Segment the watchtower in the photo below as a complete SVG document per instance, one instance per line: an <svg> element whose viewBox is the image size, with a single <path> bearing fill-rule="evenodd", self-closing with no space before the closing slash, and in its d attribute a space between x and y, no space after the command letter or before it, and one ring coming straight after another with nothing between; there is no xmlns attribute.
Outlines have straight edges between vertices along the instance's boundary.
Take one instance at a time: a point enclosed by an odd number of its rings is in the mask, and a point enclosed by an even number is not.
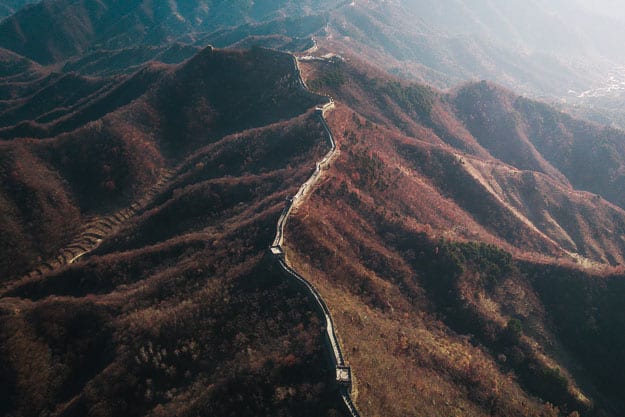
<svg viewBox="0 0 625 417"><path fill-rule="evenodd" d="M348 366L337 365L336 370L336 380L339 385L344 386L351 392L352 387L351 368Z"/></svg>

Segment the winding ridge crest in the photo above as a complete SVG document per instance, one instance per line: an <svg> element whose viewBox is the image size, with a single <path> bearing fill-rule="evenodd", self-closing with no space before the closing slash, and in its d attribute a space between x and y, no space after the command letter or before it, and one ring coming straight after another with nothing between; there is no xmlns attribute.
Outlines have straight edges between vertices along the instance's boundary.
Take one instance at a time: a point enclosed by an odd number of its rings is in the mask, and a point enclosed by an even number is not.
<svg viewBox="0 0 625 417"><path fill-rule="evenodd" d="M332 133L324 117L325 112L334 108L334 100L328 96L328 101L325 105L315 108L332 147L328 152L316 165L314 172L306 182L301 185L297 193L289 199L278 220L275 238L270 248L272 254L277 260L282 270L295 279L309 291L323 314L325 322L325 330L326 341L332 353L332 360L336 370L336 380L340 387L341 396L348 410L352 417L361 417L352 401L350 395L352 385L351 370L345 363L338 340L335 333L335 326L328 307L319 293L313 285L295 271L289 264L282 246L284 238L284 227L294 206L302 202L309 193L320 177L321 170L327 168L336 151L336 144ZM293 57L295 67L301 87L307 89L302 78L297 59Z"/></svg>

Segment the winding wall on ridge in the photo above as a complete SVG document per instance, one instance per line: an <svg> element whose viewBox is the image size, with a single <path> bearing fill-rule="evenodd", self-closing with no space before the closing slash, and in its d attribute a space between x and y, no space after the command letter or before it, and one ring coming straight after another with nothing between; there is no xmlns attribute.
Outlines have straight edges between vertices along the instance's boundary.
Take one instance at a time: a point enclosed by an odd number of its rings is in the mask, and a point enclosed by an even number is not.
<svg viewBox="0 0 625 417"><path fill-rule="evenodd" d="M341 396L346 407L352 417L361 417L351 399L351 368L346 366L338 340L336 336L334 323L329 309L320 294L312 284L300 275L289 265L282 245L284 240L284 228L294 207L302 202L310 192L320 177L322 170L327 168L336 152L336 144L332 133L324 117L325 112L334 108L334 100L328 96L328 103L316 109L318 115L326 133L331 148L325 156L317 163L313 173L306 182L302 184L296 194L289 199L277 222L276 236L270 249L272 253L276 258L281 268L285 273L293 278L311 294L325 321L325 339L330 350L333 363L336 369L336 379L340 386ZM301 87L307 89L301 75L297 59L293 57L295 67Z"/></svg>

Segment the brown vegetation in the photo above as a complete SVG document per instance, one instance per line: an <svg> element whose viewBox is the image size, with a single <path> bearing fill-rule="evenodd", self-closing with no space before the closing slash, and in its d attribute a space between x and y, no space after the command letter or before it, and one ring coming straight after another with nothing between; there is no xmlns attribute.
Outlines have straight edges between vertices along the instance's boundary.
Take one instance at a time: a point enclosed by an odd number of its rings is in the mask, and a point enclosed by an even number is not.
<svg viewBox="0 0 625 417"><path fill-rule="evenodd" d="M313 109L322 99L299 88L290 56L257 49L252 52L227 52L208 50L181 66L158 69L154 81L134 101L74 130L49 139L18 138L1 144L2 216L8 220L2 236L2 274L5 286L0 295L0 414L31 416L45 414L59 416L229 415L246 416L340 416L344 413L322 336L321 319L314 310L310 295L283 276L266 254L285 200L313 172L314 162L327 152L323 130ZM107 214L148 193L154 183L159 167L175 167L176 175L113 235L106 236L97 250L82 256L78 262L25 278L18 278L39 257L49 256L64 245L91 216Z"/></svg>
<svg viewBox="0 0 625 417"><path fill-rule="evenodd" d="M312 108L323 99L300 88L291 56L260 49L228 52L208 48L180 65L151 64L131 75L102 78L50 73L12 54L5 55L6 84L1 84L0 215L6 225L0 240L0 270L4 286L0 296L0 412L21 415L337 415L343 414L322 342L322 328L306 293L290 285L265 255L285 201L311 173L315 162L325 153L322 128ZM624 133L587 124L486 83L468 84L448 93L398 81L359 62L336 60L303 65L309 86L339 101L329 119L340 153L306 203L299 206L287 226L286 244L294 267L317 286L333 312L347 360L354 367L356 400L365 415L557 416L561 415L616 416L622 414L622 312L623 277L580 272L575 266L616 270L624 261L625 213L620 188L623 178ZM72 263L21 279L33 266L52 258L92 219L119 212L136 200L146 201L93 251ZM176 174L150 195L164 167ZM11 84L12 64L27 71L22 81ZM121 52L101 57L110 64L127 56ZM87 60L74 62L77 68L99 61L96 53Z"/></svg>
<svg viewBox="0 0 625 417"><path fill-rule="evenodd" d="M23 124L16 109L3 112L7 124L18 123L0 131L12 140L2 144L4 154L11 155L19 150L25 171L32 168L32 172L22 175L7 162L2 172L3 183L9 186L13 176L19 181L30 175L69 201L72 207L64 218L59 210L40 217L56 216L54 222L48 222L56 233L48 235L47 246L36 243L47 235L23 227L14 212L7 220L7 225L18 224L7 228L2 245L8 249L1 254L4 280L26 273L40 261L46 261L75 234L80 222L75 212L85 219L120 208L141 197L157 181L160 169L169 164L176 164L188 155L224 136L248 129L278 123L273 130L277 133L281 129L279 122L284 122L282 136L289 135L287 121L313 107L319 99L298 87L292 59L286 55L259 49L245 53L240 51L222 52L209 48L180 66L151 65L116 83L110 80L99 81L77 76L67 76L34 94L21 108L30 109L28 118L37 113L58 116L42 124L31 120ZM27 195L39 195L40 184L27 185L23 193L5 191L6 211L27 211L27 206L47 205ZM274 157L289 156L285 148L279 147ZM62 92L53 100L43 99L58 89ZM45 140L18 139L22 133ZM59 86L69 82L75 84L75 89ZM79 98L81 91L88 97ZM294 146L293 153L302 150ZM43 176L47 169L52 175Z"/></svg>
<svg viewBox="0 0 625 417"><path fill-rule="evenodd" d="M401 206L391 216L413 218L422 230L426 225L436 237L487 241L513 252L515 256L538 259L548 256L583 263L595 262L614 266L623 263L624 240L620 238L625 212L621 206L618 184L623 180L621 165L625 163L619 150L625 140L623 133L573 119L544 105L516 97L501 88L482 83L466 86L458 91L490 91L489 95L474 93L464 106L461 97L469 93L455 92L444 94L421 85L403 85L358 61L310 64L304 71L310 85L317 85L320 91L342 99L348 107L338 114L335 129L345 148L361 162L363 154L380 160L389 183L404 191ZM347 186L361 173L352 161L344 165ZM557 155L576 155L575 165L560 163ZM323 79L339 71L344 81L338 85ZM608 149L610 163L601 164L602 158ZM536 108L542 112L540 119L545 127L538 126ZM576 171L575 166L589 166L594 168ZM363 181L368 182L372 173L368 172ZM604 153L588 147L607 149ZM361 150L353 147L361 141Z"/></svg>
<svg viewBox="0 0 625 417"><path fill-rule="evenodd" d="M483 120L502 120L502 112L520 124L501 128L497 143L506 163L494 157L495 149L482 138L494 139L471 125L477 119L455 102L457 92L447 95L419 86L407 86L399 96L391 81L357 62L306 64L308 83L344 102L328 117L341 152L308 202L300 207L288 223L285 241L294 267L317 286L334 315L346 358L356 373L356 403L365 415L497 415L501 416L618 415L623 411L620 355L625 345L615 334L623 309L609 300L623 295L623 277L577 271L572 267L547 265L580 265L601 268L622 263L623 249L616 233L625 218L622 209L593 194L575 190L576 179L559 170L550 153L542 154L548 134L526 133L527 126L518 120L527 114L494 98L480 106ZM582 126L587 134L604 137L600 128L570 119L542 106L543 117L555 117L567 126ZM505 152L519 145L531 153ZM326 81L337 78L336 71L341 71L340 84ZM563 149L572 144L561 139L557 146ZM590 153L585 160L592 161L596 153ZM604 177L596 174L594 185Z"/></svg>

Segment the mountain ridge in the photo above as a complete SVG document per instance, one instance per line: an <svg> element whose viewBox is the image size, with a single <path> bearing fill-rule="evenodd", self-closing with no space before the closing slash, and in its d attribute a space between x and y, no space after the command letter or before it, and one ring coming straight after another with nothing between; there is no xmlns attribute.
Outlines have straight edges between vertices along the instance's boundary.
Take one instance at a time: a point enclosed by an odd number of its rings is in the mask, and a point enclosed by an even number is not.
<svg viewBox="0 0 625 417"><path fill-rule="evenodd" d="M617 287L623 283L623 270L620 257L622 249L609 249L597 258L599 246L616 244L608 218L622 225L623 209L587 192L580 192L557 176L522 169L499 161L483 149L462 153L449 144L463 144L435 134L444 130L429 118L438 100L453 102L455 93L438 93L421 86L404 85L403 92L415 88L433 95L430 107L414 93L412 107L388 93L396 91L382 80L367 79L362 73L376 74L358 62L327 62L307 60L303 66L307 82L337 99L337 109L328 119L337 136L339 156L326 174L327 178L312 194L309 203L295 212L286 233L292 262L305 278L313 282L336 315L347 358L357 372L358 405L364 414L383 412L388 415L469 411L471 415L541 416L618 414L623 406L618 389L610 390L605 386L618 386L619 354L597 357L591 350L612 339L622 308L612 304L601 307L597 298L607 296L605 284ZM397 124L403 110L420 109L412 120L425 125ZM592 326L593 308L603 309L600 330ZM577 317L561 329L557 320L564 320L567 309ZM376 107L389 118L371 120L368 113ZM447 127L462 123L452 117L447 114ZM369 95L361 95L360 85L370 86ZM586 128L601 133L601 128L587 123ZM339 70L342 82L331 84ZM495 99L491 112L501 110ZM485 88L479 83L463 88ZM556 291L547 283L558 282ZM488 390L497 385L497 395ZM490 115L485 105L484 119Z"/></svg>
<svg viewBox="0 0 625 417"><path fill-rule="evenodd" d="M212 32L252 22L260 22L289 15L299 15L304 16L329 10L340 2L331 0L296 2L284 1L277 4L269 1L259 1L233 8L230 3L219 0L203 0L192 7L185 2L160 0L150 7L135 0L122 4L116 2L91 0L84 2L69 0L54 0L37 4L19 11L0 23L0 46L17 52L43 64L58 62L93 49L117 49L138 45L156 45L170 42L181 36L191 36L195 33ZM37 35L41 27L49 28L46 44L42 43Z"/></svg>
<svg viewBox="0 0 625 417"><path fill-rule="evenodd" d="M183 65L163 67L141 97L76 130L50 139L17 138L0 143L3 156L21 148L23 164L35 155L55 170L44 179L37 175L39 165L25 165L15 177L25 182L29 173L47 185L59 177L59 187L77 215L58 227L69 235L81 232L67 226L89 224L87 219L100 217L99 246L72 263L64 262L26 278L19 278L19 258L2 262L2 267L12 271L12 282L5 282L0 299L1 411L31 416L44 410L55 416L104 415L143 415L173 411L190 416L202 412L250 415L347 415L335 382L334 368L319 365L327 362L319 316L305 290L295 287L278 272L266 253L286 196L303 183L326 148L324 133L314 109L323 98L301 89L291 56L269 50L222 51L209 48ZM213 100L240 77L246 77L246 93L233 98L235 106L244 98L248 106L238 115L249 129L239 130L226 122L184 127L189 136L162 137L153 128L165 129L169 118L191 117L194 109L208 115L194 104L198 99ZM42 210L38 194L46 189L40 184L23 183L19 194L3 192L1 198ZM174 97L173 90L190 91L174 112L161 104L164 96ZM273 112L263 110L256 117L251 110L274 97ZM155 175L163 168L175 169L169 179L159 184ZM24 236L16 233L15 240L32 242L43 239L36 233ZM212 112L228 108L228 103L216 103ZM41 370L36 377L28 371L31 363ZM4 185L10 172L0 165ZM205 134L200 139L193 139L200 126ZM113 227L108 214L121 221ZM132 169L137 172L124 178L123 173ZM235 394L245 385L245 395ZM56 238L51 245L63 245Z"/></svg>
<svg viewBox="0 0 625 417"><path fill-rule="evenodd" d="M523 22L534 5L551 30L573 24L548 15L549 7L541 0L522 5L456 2L477 34L465 37L463 22L438 12L448 3L423 2L428 8L411 28L401 24L415 15L401 2L239 2L204 1L191 6L183 2L125 3L52 0L25 8L0 25L16 43L0 51L0 215L4 226L0 247L0 414L69 416L248 415L349 415L325 339L330 322L354 375L353 401L365 415L447 415L545 417L616 417L623 414L623 286L625 271L624 131L582 121L493 82L471 81L446 89L436 88L471 74L498 74L502 84L554 88L590 81L586 72L549 53L563 38L541 45L507 20L505 11L517 6ZM267 251L285 212L289 214L280 244L300 282L309 282L321 295L333 318L314 299ZM330 164L314 164L328 154L327 130L332 129L336 150ZM325 120L317 114L329 95L336 108ZM48 45L33 35L55 21ZM266 49L262 45L298 51L299 66L292 55ZM406 81L399 76L435 80L434 86ZM575 31L588 50L595 39ZM500 26L479 28L490 18ZM352 45L360 56L342 53ZM514 52L526 49L520 62ZM447 21L451 34L440 30Z"/></svg>

